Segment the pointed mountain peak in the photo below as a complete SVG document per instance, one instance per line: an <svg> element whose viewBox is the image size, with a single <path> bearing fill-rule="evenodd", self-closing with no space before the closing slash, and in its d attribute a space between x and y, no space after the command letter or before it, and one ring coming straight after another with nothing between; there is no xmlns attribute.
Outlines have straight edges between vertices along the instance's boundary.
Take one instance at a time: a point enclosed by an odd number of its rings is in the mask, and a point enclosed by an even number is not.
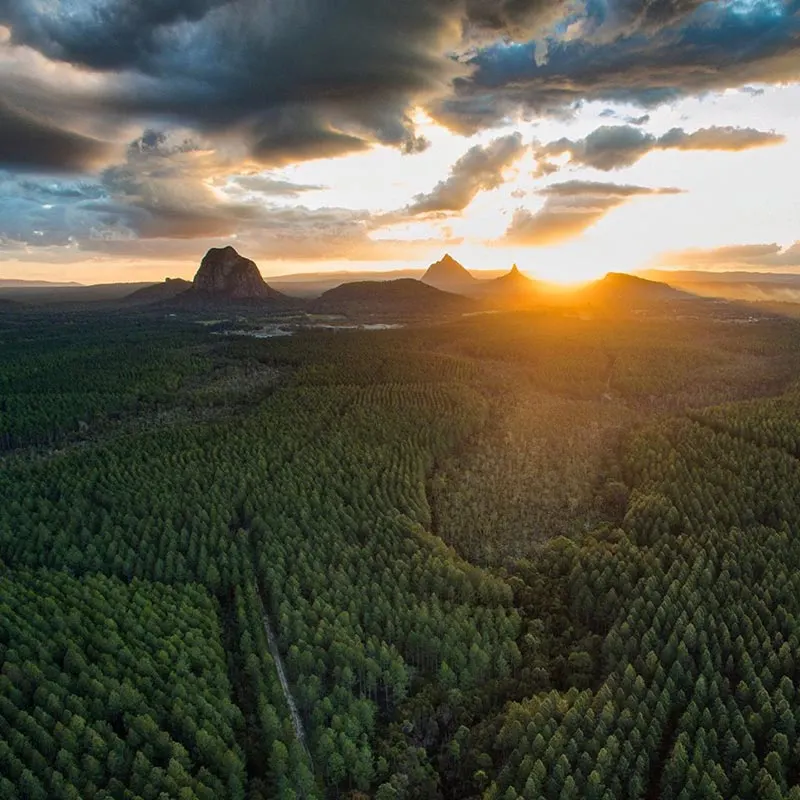
<svg viewBox="0 0 800 800"><path fill-rule="evenodd" d="M427 284L448 291L456 291L477 281L463 266L447 252L440 260L430 265L421 280Z"/></svg>
<svg viewBox="0 0 800 800"><path fill-rule="evenodd" d="M516 263L515 262L512 266L509 274L512 275L517 275L521 274L519 269Z"/></svg>

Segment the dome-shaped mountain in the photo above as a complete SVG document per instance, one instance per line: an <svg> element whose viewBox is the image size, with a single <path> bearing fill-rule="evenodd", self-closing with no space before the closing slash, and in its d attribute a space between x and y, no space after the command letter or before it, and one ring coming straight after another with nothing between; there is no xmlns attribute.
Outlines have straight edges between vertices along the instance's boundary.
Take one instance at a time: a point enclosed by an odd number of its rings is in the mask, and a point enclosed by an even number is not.
<svg viewBox="0 0 800 800"><path fill-rule="evenodd" d="M585 288L581 294L584 301L599 304L644 304L695 299L694 295L674 288L665 283L646 279L636 276L624 273L609 272L606 276Z"/></svg>
<svg viewBox="0 0 800 800"><path fill-rule="evenodd" d="M475 309L475 302L457 294L440 290L414 279L405 278L387 281L363 281L347 283L327 291L312 303L309 310L316 313L341 314L351 317L385 316L398 317L433 316L464 313Z"/></svg>
<svg viewBox="0 0 800 800"><path fill-rule="evenodd" d="M211 248L204 257L193 281L193 290L199 294L222 297L232 300L267 299L281 297L280 293L270 287L264 280L254 262L242 256L231 245L223 248Z"/></svg>
<svg viewBox="0 0 800 800"><path fill-rule="evenodd" d="M196 307L223 305L258 305L265 304L281 306L297 304L295 300L277 291L267 284L253 261L240 255L231 245L221 248L211 248L204 257L189 289L175 297L173 302L181 306Z"/></svg>
<svg viewBox="0 0 800 800"><path fill-rule="evenodd" d="M421 279L423 283L441 290L457 293L465 293L473 291L479 282L466 268L448 254L445 254L442 259L430 265Z"/></svg>

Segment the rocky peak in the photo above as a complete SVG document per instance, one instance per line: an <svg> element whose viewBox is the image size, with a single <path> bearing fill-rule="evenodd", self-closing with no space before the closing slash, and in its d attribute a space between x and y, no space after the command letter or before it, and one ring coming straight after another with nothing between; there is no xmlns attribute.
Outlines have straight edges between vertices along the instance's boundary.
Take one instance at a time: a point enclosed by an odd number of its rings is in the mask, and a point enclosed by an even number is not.
<svg viewBox="0 0 800 800"><path fill-rule="evenodd" d="M263 279L255 263L239 254L231 245L221 248L211 248L204 257L194 278L193 285L195 292L204 295L221 297L238 300L273 297L278 295Z"/></svg>
<svg viewBox="0 0 800 800"><path fill-rule="evenodd" d="M456 260L448 252L440 260L430 265L422 278L422 282L444 290L455 291L475 283L475 278Z"/></svg>

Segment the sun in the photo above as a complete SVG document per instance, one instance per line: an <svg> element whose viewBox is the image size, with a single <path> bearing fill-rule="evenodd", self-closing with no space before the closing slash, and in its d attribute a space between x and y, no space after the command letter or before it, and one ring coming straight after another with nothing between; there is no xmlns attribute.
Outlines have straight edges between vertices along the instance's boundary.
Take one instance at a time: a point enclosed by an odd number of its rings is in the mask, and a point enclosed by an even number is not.
<svg viewBox="0 0 800 800"><path fill-rule="evenodd" d="M577 263L568 265L554 264L555 265L538 264L524 271L534 278L564 287L569 287L593 281L602 278L609 270L602 265Z"/></svg>

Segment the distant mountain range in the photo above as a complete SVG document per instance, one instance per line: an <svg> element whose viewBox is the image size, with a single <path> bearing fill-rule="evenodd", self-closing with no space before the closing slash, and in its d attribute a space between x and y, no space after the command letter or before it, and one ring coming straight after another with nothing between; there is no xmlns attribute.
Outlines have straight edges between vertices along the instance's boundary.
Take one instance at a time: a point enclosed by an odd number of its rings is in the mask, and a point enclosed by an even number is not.
<svg viewBox="0 0 800 800"><path fill-rule="evenodd" d="M0 288L43 288L66 287L79 287L83 285L76 282L63 282L36 280L14 279L0 279Z"/></svg>
<svg viewBox="0 0 800 800"><path fill-rule="evenodd" d="M648 270L638 274L653 280L664 282L672 286L700 296L765 303L800 303L800 274L784 273L758 273L738 271L732 272L721 272Z"/></svg>

